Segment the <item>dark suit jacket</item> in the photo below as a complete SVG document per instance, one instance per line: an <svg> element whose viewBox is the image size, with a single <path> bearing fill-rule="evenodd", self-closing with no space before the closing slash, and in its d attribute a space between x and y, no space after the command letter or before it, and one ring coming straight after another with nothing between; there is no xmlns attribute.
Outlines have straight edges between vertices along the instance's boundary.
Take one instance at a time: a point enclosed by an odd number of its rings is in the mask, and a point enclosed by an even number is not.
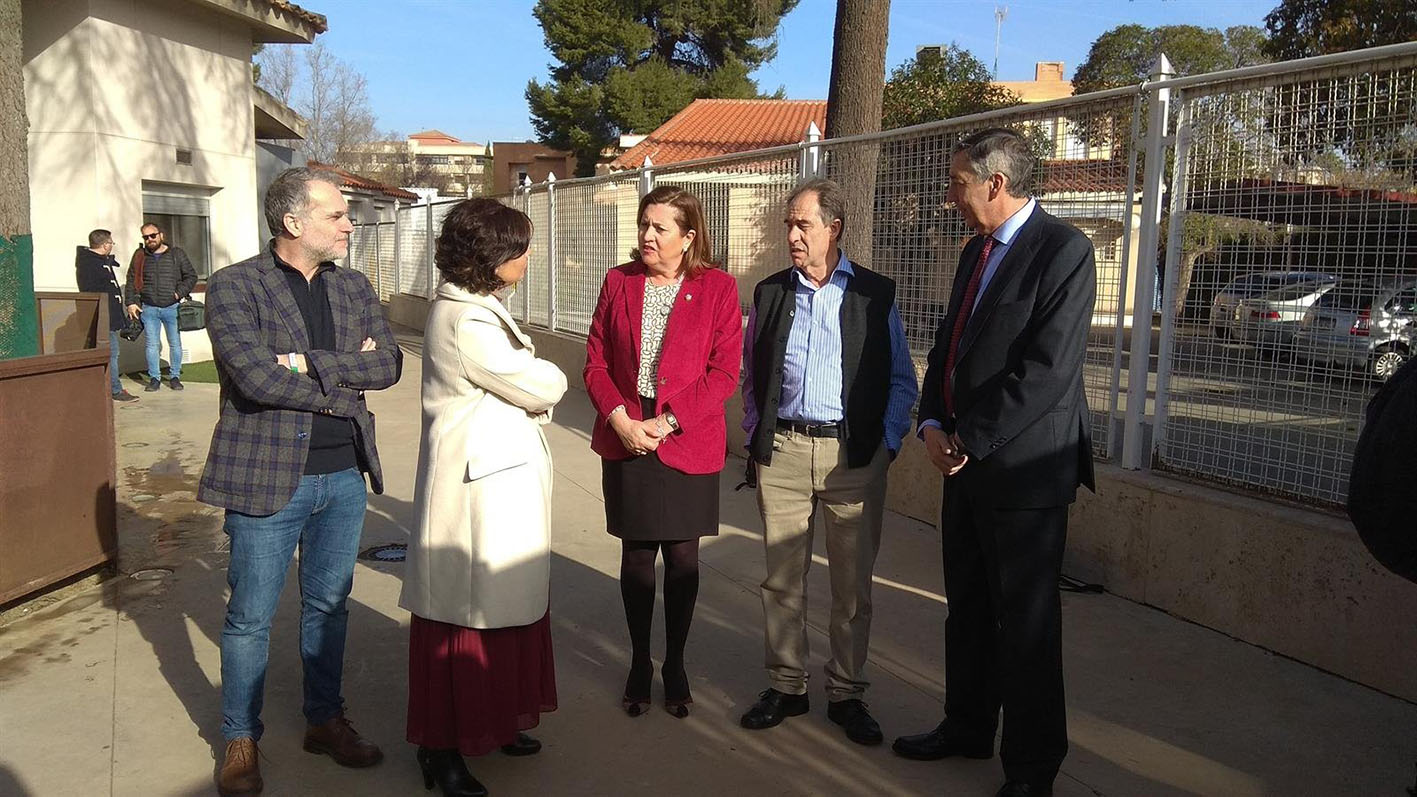
<svg viewBox="0 0 1417 797"><path fill-rule="evenodd" d="M1085 234L1036 207L1018 234L968 320L959 345L953 379L955 418L947 418L942 395L944 368L951 332L984 239L976 236L965 248L955 280L949 310L938 328L923 385L919 421L938 420L947 431L957 431L971 460L949 483L956 489L969 489L976 500L998 508L1041 508L1073 502L1078 484L1094 489L1089 416L1083 385L1083 366L1095 297L1094 249Z"/></svg>
<svg viewBox="0 0 1417 797"><path fill-rule="evenodd" d="M258 256L219 270L207 281L206 316L221 387L220 412L198 493L199 501L247 514L268 516L283 507L294 493L306 465L313 412L353 419L361 468L369 474L373 492L382 493L381 472L375 444L373 417L365 406L363 391L391 387L401 375L402 354L381 311L378 299L364 274L344 267L326 271L321 278L328 295L335 328L335 351L311 351L307 328L286 277L275 264L268 247ZM289 352L304 353L311 373L294 373L275 359ZM376 340L376 352L359 352L365 337Z"/></svg>
<svg viewBox="0 0 1417 797"><path fill-rule="evenodd" d="M725 404L738 387L742 346L742 320L736 280L722 269L711 268L683 281L668 318L661 349L655 411L670 410L681 428L664 439L656 451L664 464L688 474L716 473L724 468L726 451ZM598 412L592 435L592 449L603 458L615 460L631 458L606 420L609 412L622 403L630 418L642 419L638 388L646 267L637 260L607 271L587 337L587 358L583 376L589 397Z"/></svg>

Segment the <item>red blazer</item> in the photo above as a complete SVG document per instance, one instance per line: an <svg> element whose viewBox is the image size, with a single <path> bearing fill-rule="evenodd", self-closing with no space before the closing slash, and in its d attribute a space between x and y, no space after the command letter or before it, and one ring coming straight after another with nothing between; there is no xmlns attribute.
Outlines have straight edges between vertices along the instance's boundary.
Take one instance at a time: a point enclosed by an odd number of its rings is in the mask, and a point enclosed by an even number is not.
<svg viewBox="0 0 1417 797"><path fill-rule="evenodd" d="M671 411L681 428L664 438L657 450L663 463L690 474L716 473L724 467L726 450L725 403L738 387L741 360L742 320L736 280L722 269L712 268L683 281L670 313L661 350L655 412ZM637 386L646 267L636 260L607 271L589 330L584 381L597 415L592 435L592 449L604 458L619 460L631 457L605 418L620 403L632 419L643 420Z"/></svg>

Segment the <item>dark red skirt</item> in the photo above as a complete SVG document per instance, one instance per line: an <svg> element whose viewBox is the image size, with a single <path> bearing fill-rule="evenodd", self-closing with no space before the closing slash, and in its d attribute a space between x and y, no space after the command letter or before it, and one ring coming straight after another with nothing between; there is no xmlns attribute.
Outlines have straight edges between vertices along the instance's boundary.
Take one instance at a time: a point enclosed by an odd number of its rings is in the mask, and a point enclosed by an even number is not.
<svg viewBox="0 0 1417 797"><path fill-rule="evenodd" d="M457 749L465 756L483 755L515 741L518 733L538 726L540 713L555 711L557 703L549 613L527 626L492 629L472 629L413 616L410 630L407 741L432 749Z"/></svg>

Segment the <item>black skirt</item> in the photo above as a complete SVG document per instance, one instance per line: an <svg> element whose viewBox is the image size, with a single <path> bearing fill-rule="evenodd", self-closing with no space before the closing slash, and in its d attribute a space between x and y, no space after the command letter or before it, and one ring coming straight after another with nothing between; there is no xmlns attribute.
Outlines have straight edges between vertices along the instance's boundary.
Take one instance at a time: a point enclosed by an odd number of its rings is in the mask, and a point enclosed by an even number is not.
<svg viewBox="0 0 1417 797"><path fill-rule="evenodd" d="M605 504L607 531L620 539L634 541L670 541L717 535L719 531L719 473L689 474L677 470L663 463L656 452L623 460L602 459L602 485Z"/></svg>

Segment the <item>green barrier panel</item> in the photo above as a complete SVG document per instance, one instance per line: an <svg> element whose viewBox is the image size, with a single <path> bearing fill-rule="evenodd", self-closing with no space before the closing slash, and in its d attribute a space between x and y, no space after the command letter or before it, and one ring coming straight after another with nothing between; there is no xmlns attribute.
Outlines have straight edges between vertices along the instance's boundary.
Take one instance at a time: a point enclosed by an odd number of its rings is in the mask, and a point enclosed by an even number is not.
<svg viewBox="0 0 1417 797"><path fill-rule="evenodd" d="M33 242L31 234L9 237L0 234L0 360L31 356L38 353L37 321L33 279Z"/></svg>

